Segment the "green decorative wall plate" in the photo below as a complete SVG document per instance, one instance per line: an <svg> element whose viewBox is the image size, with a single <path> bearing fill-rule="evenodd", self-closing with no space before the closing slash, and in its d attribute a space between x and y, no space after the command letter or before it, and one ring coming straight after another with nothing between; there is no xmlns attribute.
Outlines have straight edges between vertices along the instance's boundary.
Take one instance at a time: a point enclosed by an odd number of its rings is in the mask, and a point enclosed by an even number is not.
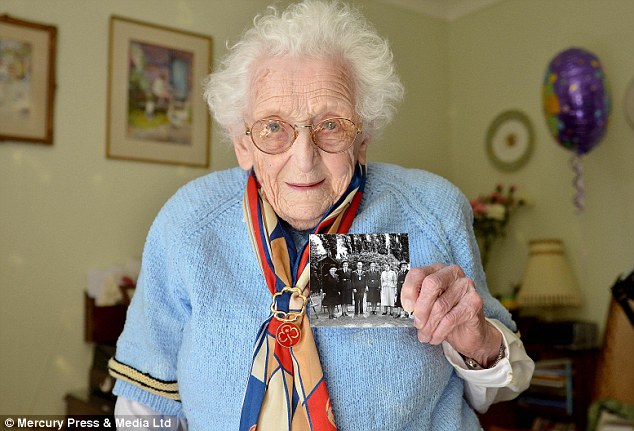
<svg viewBox="0 0 634 431"><path fill-rule="evenodd" d="M487 155L495 167L503 171L514 171L519 169L526 164L532 155L534 144L534 133L532 125L528 117L522 112L515 110L508 110L499 114L493 121L488 129L486 137L486 147Z"/></svg>

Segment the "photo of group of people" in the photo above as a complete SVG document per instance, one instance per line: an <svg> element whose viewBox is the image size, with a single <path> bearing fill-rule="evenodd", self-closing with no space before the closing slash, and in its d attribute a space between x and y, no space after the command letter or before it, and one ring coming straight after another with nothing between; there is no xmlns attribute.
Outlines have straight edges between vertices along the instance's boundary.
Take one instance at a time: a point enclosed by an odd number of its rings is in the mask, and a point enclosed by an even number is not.
<svg viewBox="0 0 634 431"><path fill-rule="evenodd" d="M407 233L398 234L326 234L310 236L311 293L308 312L312 325L330 326L337 325L351 326L396 325L400 326L408 321L398 322L397 319L406 319L411 316L401 307L400 294L406 275L409 270L409 247Z"/></svg>

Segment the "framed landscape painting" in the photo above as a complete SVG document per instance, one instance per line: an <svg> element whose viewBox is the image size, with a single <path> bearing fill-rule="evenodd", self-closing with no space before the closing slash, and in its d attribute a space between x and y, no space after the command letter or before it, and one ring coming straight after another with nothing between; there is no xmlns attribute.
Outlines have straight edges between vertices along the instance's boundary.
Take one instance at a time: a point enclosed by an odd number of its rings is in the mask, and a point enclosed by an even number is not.
<svg viewBox="0 0 634 431"><path fill-rule="evenodd" d="M210 118L206 104L202 97L202 84L211 67L211 37L155 25L116 16L111 16L110 21L110 43L107 121L107 157L112 158L201 167L207 167L209 163Z"/></svg>
<svg viewBox="0 0 634 431"><path fill-rule="evenodd" d="M5 15L0 15L0 141L24 141L51 145L53 141L53 118L55 86L55 66L57 29L53 26L21 20Z"/></svg>

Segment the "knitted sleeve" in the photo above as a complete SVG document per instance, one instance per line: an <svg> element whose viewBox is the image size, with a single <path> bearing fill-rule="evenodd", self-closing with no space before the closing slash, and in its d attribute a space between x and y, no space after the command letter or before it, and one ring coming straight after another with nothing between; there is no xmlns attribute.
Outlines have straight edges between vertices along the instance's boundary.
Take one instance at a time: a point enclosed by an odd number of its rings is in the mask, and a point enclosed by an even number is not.
<svg viewBox="0 0 634 431"><path fill-rule="evenodd" d="M420 227L422 234L427 235L429 241L435 244L442 257L441 262L447 264L455 264L461 267L467 276L473 279L479 294L483 298L485 316L498 320L510 329L516 332L516 327L509 313L489 292L477 244L473 230L473 215L468 199L456 186L447 180L429 172L416 169L406 169L385 164L374 164L368 171L370 176L374 171L374 177L370 177L369 181L379 182L397 196L399 201L405 208L403 213L409 216L413 224Z"/></svg>
<svg viewBox="0 0 634 431"><path fill-rule="evenodd" d="M181 242L177 238L174 219L169 209L164 208L153 223L148 235L143 253L142 268L134 295L128 311L125 327L117 343L116 356L109 362L110 372L117 380L114 390L114 394L145 404L157 412L168 415L181 415L177 379L177 354L181 344L182 332L191 310L178 269L178 247Z"/></svg>
<svg viewBox="0 0 634 431"><path fill-rule="evenodd" d="M467 276L471 277L474 281L478 292L483 299L485 316L490 318L497 319L510 329L516 332L516 326L511 317L510 313L503 307L499 301L493 298L487 286L485 274L482 265L479 251L473 230L473 214L467 198L459 190L455 189L453 208L451 216L446 218L447 223L446 228L447 238L452 250L454 263L461 267Z"/></svg>

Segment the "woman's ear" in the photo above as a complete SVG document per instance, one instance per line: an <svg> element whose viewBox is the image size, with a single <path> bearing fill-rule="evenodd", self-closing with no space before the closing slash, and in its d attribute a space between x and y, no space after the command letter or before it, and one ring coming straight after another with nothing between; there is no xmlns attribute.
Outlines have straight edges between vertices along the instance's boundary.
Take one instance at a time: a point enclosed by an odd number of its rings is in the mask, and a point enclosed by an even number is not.
<svg viewBox="0 0 634 431"><path fill-rule="evenodd" d="M357 157L357 161L362 164L365 165L367 161L367 155L366 157L367 150L368 144L369 146L370 139L367 135L363 134L361 137L362 141L358 148Z"/></svg>
<svg viewBox="0 0 634 431"><path fill-rule="evenodd" d="M253 148L252 143L250 139L246 134L242 133L235 133L232 131L230 131L230 135L232 139L234 149L238 162L239 166L244 170L250 170L253 166Z"/></svg>

